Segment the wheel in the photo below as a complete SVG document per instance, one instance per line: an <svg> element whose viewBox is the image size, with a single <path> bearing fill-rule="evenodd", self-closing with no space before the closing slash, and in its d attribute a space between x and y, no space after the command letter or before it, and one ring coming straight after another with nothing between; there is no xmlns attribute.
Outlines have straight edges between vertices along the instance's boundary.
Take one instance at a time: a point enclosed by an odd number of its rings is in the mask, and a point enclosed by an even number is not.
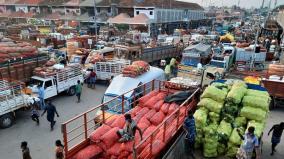
<svg viewBox="0 0 284 159"><path fill-rule="evenodd" d="M12 126L14 121L14 117L10 114L6 114L0 117L0 127L3 128L8 128Z"/></svg>
<svg viewBox="0 0 284 159"><path fill-rule="evenodd" d="M75 86L71 86L73 87L70 87L68 91L68 95L71 96L75 95L76 91L75 90Z"/></svg>

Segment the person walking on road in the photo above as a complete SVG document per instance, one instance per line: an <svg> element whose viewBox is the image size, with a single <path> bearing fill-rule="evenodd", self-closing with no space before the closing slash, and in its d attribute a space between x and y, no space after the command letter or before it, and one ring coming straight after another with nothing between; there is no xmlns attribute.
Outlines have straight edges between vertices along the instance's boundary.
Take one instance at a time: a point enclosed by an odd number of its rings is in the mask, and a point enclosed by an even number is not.
<svg viewBox="0 0 284 159"><path fill-rule="evenodd" d="M75 86L75 90L77 98L78 99L77 102L78 104L80 101L82 89L82 85L79 79L77 82L77 85Z"/></svg>
<svg viewBox="0 0 284 159"><path fill-rule="evenodd" d="M43 116L47 111L47 119L50 123L51 131L52 131L56 122L54 119L55 114L56 114L58 118L59 116L59 115L57 111L55 106L52 104L50 100L47 102L47 105L44 111L41 116Z"/></svg>
<svg viewBox="0 0 284 159"><path fill-rule="evenodd" d="M259 159L260 157L259 145L259 141L257 137L254 133L255 129L254 127L250 127L249 126L248 131L244 136L242 135L241 134L240 129L237 129L237 131L239 135L243 141L243 145L242 143L240 150L242 155L237 158L252 159L254 149L256 153L256 159Z"/></svg>
<svg viewBox="0 0 284 159"><path fill-rule="evenodd" d="M32 120L36 122L38 126L39 124L39 113L37 109L37 106L33 105L35 106L32 106L31 115Z"/></svg>
<svg viewBox="0 0 284 159"><path fill-rule="evenodd" d="M195 120L193 114L194 113L190 110L188 110L187 118L186 118L184 122L183 127L185 131L186 132L184 141L185 151L186 155L191 157L194 158L195 158L194 153L194 148L196 135L196 131Z"/></svg>
<svg viewBox="0 0 284 159"><path fill-rule="evenodd" d="M88 87L96 89L95 88L95 84L97 75L96 74L93 69L92 71L91 69L91 72L89 78L89 86Z"/></svg>
<svg viewBox="0 0 284 159"><path fill-rule="evenodd" d="M56 159L64 159L64 147L61 142L60 140L56 140L55 145L56 145L55 154Z"/></svg>
<svg viewBox="0 0 284 159"><path fill-rule="evenodd" d="M38 96L40 100L40 106L41 110L44 110L45 109L45 105L44 96L45 96L44 87L39 84L37 87L38 87Z"/></svg>
<svg viewBox="0 0 284 159"><path fill-rule="evenodd" d="M30 153L29 149L27 145L28 143L25 141L21 142L22 155L23 159L32 159Z"/></svg>
<svg viewBox="0 0 284 159"><path fill-rule="evenodd" d="M284 126L284 122L280 122L282 123L274 125L273 126L269 131L268 136L270 135L271 131L273 131L272 138L271 137L272 146L272 150L271 155L273 155L275 154L273 153L277 151L275 150L276 146L280 143L282 134L283 132Z"/></svg>

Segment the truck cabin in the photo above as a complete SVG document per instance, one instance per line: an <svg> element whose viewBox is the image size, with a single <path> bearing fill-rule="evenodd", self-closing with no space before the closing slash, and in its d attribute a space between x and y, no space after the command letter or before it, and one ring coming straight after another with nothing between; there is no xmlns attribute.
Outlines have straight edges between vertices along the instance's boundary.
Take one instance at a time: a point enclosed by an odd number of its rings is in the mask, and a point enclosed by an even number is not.
<svg viewBox="0 0 284 159"><path fill-rule="evenodd" d="M52 97L58 94L56 87L56 82L55 78L51 77L43 78L44 77L33 76L32 78L31 76L31 80L30 87L28 87L32 89L32 92L37 93L38 91L38 90L37 86L39 85L44 88L45 92L45 99Z"/></svg>

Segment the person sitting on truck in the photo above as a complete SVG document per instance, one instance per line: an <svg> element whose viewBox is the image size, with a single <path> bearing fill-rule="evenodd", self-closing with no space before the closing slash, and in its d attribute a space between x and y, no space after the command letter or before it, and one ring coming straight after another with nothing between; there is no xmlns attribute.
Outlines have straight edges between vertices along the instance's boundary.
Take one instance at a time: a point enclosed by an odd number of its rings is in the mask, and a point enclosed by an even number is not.
<svg viewBox="0 0 284 159"><path fill-rule="evenodd" d="M272 150L271 155L274 155L274 153L276 150L275 151L276 146L280 143L281 138L284 128L284 122L280 122L282 123L274 125L273 126L269 131L268 136L269 136L271 131L273 131L272 138L271 137L272 146Z"/></svg>
<svg viewBox="0 0 284 159"><path fill-rule="evenodd" d="M78 100L77 101L78 104L80 101L81 94L82 90L82 85L79 79L77 82L77 85L75 87L76 95Z"/></svg>
<svg viewBox="0 0 284 159"><path fill-rule="evenodd" d="M38 87L38 96L40 100L40 106L41 110L44 110L45 109L45 105L44 96L45 96L44 87L39 84L37 87Z"/></svg>
<svg viewBox="0 0 284 159"><path fill-rule="evenodd" d="M32 159L30 153L29 149L27 145L28 143L25 141L21 142L22 155L23 159Z"/></svg>
<svg viewBox="0 0 284 159"><path fill-rule="evenodd" d="M256 135L254 134L255 128L251 126L251 127L248 128L248 132L243 136L244 135L241 135L240 129L237 129L237 131L242 140L244 140L242 145L241 146L240 151L243 152L241 158L252 159L253 153L255 149L256 155L256 159L259 159L260 155L259 148L259 141Z"/></svg>
<svg viewBox="0 0 284 159"><path fill-rule="evenodd" d="M186 155L191 156L193 158L195 158L194 153L194 147L195 143L196 131L195 121L192 110L188 110L187 117L184 122L183 127L185 131L185 138L184 142L185 146L185 151Z"/></svg>
<svg viewBox="0 0 284 159"><path fill-rule="evenodd" d="M95 71L93 70L92 69L89 77L89 86L88 87L96 89L95 88L96 76L97 76Z"/></svg>
<svg viewBox="0 0 284 159"><path fill-rule="evenodd" d="M57 111L55 106L52 104L50 100L48 100L47 103L46 109L45 107L43 114L42 112L41 116L43 116L47 111L47 119L50 123L51 131L52 131L54 126L56 122L54 119L54 116L56 113L58 118L59 116L59 115Z"/></svg>
<svg viewBox="0 0 284 159"><path fill-rule="evenodd" d="M138 130L142 141L143 137L142 139L142 131L137 125L135 121L133 120L132 119L130 114L126 114L124 115L126 123L124 128L117 131L117 135L120 137L119 142L125 142L133 140L135 136L136 130Z"/></svg>

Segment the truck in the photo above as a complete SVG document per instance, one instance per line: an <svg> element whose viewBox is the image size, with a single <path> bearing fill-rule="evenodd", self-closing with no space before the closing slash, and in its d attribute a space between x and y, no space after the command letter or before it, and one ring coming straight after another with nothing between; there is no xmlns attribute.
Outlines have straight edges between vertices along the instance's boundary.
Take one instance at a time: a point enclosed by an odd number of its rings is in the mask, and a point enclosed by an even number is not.
<svg viewBox="0 0 284 159"><path fill-rule="evenodd" d="M176 45L159 46L151 48L144 48L141 46L135 45L137 46L130 46L120 45L116 45L115 47L116 53L118 58L122 58L127 59L132 61L139 60L145 61L151 64L156 62L160 62L160 60L165 59L171 58L173 57L177 57L181 56L181 55L183 48L182 46Z"/></svg>
<svg viewBox="0 0 284 159"><path fill-rule="evenodd" d="M69 65L65 67L62 69L57 70L53 72L40 74L41 73L35 73L35 75L31 77L31 86L27 87L30 88L32 92L38 92L38 90L37 86L39 85L44 88L45 92L44 98L47 99L55 96L59 94L60 93L64 92L71 96L75 95L75 87L77 83L77 81L83 82L84 79L83 76L80 65L76 64L74 65Z"/></svg>
<svg viewBox="0 0 284 159"><path fill-rule="evenodd" d="M21 82L17 81L13 81L6 79L1 79L0 82L0 128L7 128L12 126L14 122L15 116L15 111L29 107L32 103L33 105L36 100L37 102L37 98L34 98L24 92L25 84Z"/></svg>
<svg viewBox="0 0 284 159"><path fill-rule="evenodd" d="M35 57L21 58L13 59L15 60L10 60L6 62L0 63L0 78L11 79L12 79L23 82L29 82L33 74L33 70L37 67L43 66L49 59L49 55L47 54L39 54Z"/></svg>
<svg viewBox="0 0 284 159"><path fill-rule="evenodd" d="M130 113L138 106L138 102L141 98L140 97L149 94L146 92L157 91L163 91L167 92L172 93L179 91L167 87L168 82L155 80L149 82L141 85L134 89L128 91L121 95L103 103L63 123L62 124L62 130L64 145L64 151L66 159L76 158L76 155L81 152L82 154L88 146L92 146L90 140L89 136L93 133L93 130L100 128L100 125L108 123L109 120L118 115L114 114L110 114L106 113L106 106L121 98L120 103L114 102L121 106L121 114ZM191 87L188 91L190 90L191 94L184 100L182 104L174 110L171 114L167 115L161 123L157 125L155 129L148 136L143 136L143 140L138 143L134 145L133 150L130 155L133 158L153 158L148 156L152 155L155 159L155 157L162 156L163 152L168 150L167 148L171 145L172 141L176 141L176 137L182 130L182 124L187 110L191 109L195 109L199 97L199 93L200 89ZM153 154L154 144L154 140L158 137L165 144L158 154ZM127 100L126 95L134 92L134 97L132 102L133 108L128 111L125 109L124 105ZM102 119L100 123L94 121L98 116ZM101 114L93 115L100 110L101 110ZM145 149L141 148L147 145ZM115 104L113 107L117 106Z"/></svg>

